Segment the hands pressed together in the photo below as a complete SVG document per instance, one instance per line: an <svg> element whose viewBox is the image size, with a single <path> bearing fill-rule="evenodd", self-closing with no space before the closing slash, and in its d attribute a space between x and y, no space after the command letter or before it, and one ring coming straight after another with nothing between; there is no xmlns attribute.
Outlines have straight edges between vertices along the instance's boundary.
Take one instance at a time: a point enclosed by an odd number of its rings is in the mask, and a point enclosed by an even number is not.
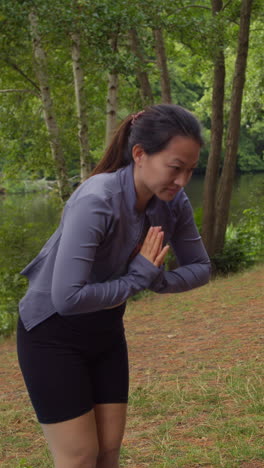
<svg viewBox="0 0 264 468"><path fill-rule="evenodd" d="M150 227L146 236L140 252L144 257L156 266L159 267L163 264L167 253L169 249L168 245L162 247L163 243L164 236L164 232L162 230L161 226L156 226L154 227Z"/></svg>

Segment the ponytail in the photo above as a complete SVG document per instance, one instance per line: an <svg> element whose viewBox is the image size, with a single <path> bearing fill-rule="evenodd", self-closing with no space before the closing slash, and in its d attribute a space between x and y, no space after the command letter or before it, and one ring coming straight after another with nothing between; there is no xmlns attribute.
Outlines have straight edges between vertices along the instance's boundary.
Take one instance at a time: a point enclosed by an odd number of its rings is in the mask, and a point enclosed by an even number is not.
<svg viewBox="0 0 264 468"><path fill-rule="evenodd" d="M131 154L130 156L127 149L127 145L133 119L133 115L129 115L120 125L116 130L112 139L104 154L103 158L99 162L94 169L91 174L91 176L102 173L107 173L114 172L118 169L127 165L131 162Z"/></svg>
<svg viewBox="0 0 264 468"><path fill-rule="evenodd" d="M120 168L126 166L131 163L133 147L138 143L146 154L150 156L165 149L173 137L181 136L191 138L198 142L201 147L203 142L200 123L192 113L180 106L169 104L149 106L143 111L128 116L120 125L117 129L102 159L96 166L91 175L114 172Z"/></svg>

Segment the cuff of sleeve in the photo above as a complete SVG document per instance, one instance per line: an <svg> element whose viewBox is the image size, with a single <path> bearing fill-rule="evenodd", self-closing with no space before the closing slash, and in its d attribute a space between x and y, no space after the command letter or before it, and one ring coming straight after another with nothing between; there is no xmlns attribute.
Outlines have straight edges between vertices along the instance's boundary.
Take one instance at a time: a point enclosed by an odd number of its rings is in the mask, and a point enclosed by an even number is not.
<svg viewBox="0 0 264 468"><path fill-rule="evenodd" d="M138 280L140 280L140 285L144 288L149 288L150 284L158 278L161 274L161 270L140 254L138 254L129 265L128 270L129 274L135 274Z"/></svg>
<svg viewBox="0 0 264 468"><path fill-rule="evenodd" d="M159 268L159 274L152 282L149 287L149 289L157 293L164 288L166 284L166 280L164 274L165 270L163 265L162 267Z"/></svg>

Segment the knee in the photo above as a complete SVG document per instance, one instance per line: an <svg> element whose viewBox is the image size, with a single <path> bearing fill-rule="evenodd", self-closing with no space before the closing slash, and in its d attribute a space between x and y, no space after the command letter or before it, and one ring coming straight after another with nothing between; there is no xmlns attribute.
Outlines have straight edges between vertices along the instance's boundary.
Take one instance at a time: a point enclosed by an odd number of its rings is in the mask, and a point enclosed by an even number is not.
<svg viewBox="0 0 264 468"><path fill-rule="evenodd" d="M98 455L97 460L96 468L117 468L119 467L118 460L119 462L120 451L120 447L114 447L108 449L100 450Z"/></svg>
<svg viewBox="0 0 264 468"><path fill-rule="evenodd" d="M84 450L85 451L78 451L78 453L73 453L63 454L63 456L60 454L55 455L54 459L55 463L55 468L96 468L97 466L97 453L88 453Z"/></svg>

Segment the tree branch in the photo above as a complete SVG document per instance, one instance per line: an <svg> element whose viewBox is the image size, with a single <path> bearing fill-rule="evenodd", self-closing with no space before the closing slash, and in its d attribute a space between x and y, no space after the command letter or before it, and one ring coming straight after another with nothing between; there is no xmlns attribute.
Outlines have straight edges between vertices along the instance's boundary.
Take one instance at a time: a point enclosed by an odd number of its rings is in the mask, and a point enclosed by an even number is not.
<svg viewBox="0 0 264 468"><path fill-rule="evenodd" d="M40 95L36 92L32 90L24 89L0 89L0 93L29 93L34 95L38 97L40 97Z"/></svg>
<svg viewBox="0 0 264 468"><path fill-rule="evenodd" d="M5 59L5 62L9 65L15 70L22 75L24 79L33 85L34 89L35 87L40 93L40 89L38 85L21 70L21 68L10 60L7 56Z"/></svg>
<svg viewBox="0 0 264 468"><path fill-rule="evenodd" d="M177 12L176 13L180 12L182 10L192 8L196 8L205 9L211 11L211 8L206 6L200 5L185 5L187 6L183 6L175 11Z"/></svg>
<svg viewBox="0 0 264 468"><path fill-rule="evenodd" d="M222 10L224 10L232 1L233 0L228 0L223 6Z"/></svg>

